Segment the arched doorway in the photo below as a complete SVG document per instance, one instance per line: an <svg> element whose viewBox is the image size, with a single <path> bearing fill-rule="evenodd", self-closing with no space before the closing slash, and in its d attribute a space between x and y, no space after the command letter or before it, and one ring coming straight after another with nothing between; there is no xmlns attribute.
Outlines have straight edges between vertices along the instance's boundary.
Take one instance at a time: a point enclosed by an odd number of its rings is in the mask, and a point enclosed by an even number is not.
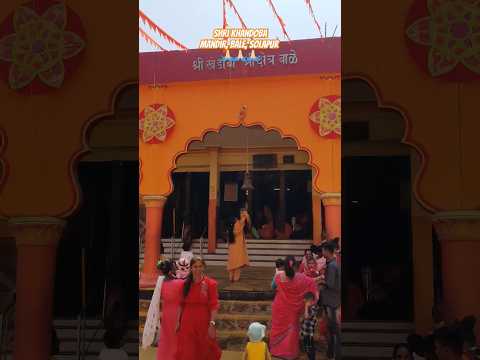
<svg viewBox="0 0 480 360"><path fill-rule="evenodd" d="M190 143L186 152L176 159L175 168L172 172L173 192L169 195L164 208L162 235L165 256L172 256L170 242L174 239L180 239L189 225L194 252L204 255L209 265L224 266L226 261L226 244L225 225L242 206L248 208L253 220L253 230L250 236L252 242L257 241L251 263L253 267L272 267L276 258L291 254L300 258L303 254L304 249L310 246L313 240L314 218L312 203L312 168L309 164L309 153L299 149L295 140L282 137L280 133L274 130L267 131L258 126L224 126L217 132L209 132L201 139ZM243 188L246 170L251 174L252 189L247 193ZM212 232L213 225L217 244L214 249L207 249L207 239ZM178 246L173 255L177 256L181 250ZM314 226L321 226L321 218ZM200 247L199 238L205 239ZM281 250L274 247L280 244Z"/></svg>
<svg viewBox="0 0 480 360"><path fill-rule="evenodd" d="M77 211L68 217L65 230L59 243L55 278L54 321L59 339L62 345L59 356L67 356L67 350L77 349L77 337L72 337L72 333L78 334L79 317L82 312L85 317L87 330L81 334L88 356L96 356L103 345L103 330L111 325L107 316L111 299L120 297L121 306L124 311L118 318L128 331L135 332L138 313L137 241L138 195L138 151L136 134L138 110L138 85L131 85L123 88L116 96L112 114L100 118L88 131L85 141L89 151L83 155L76 167L78 185L81 192L81 201ZM126 347L131 356L138 356L137 341L129 336ZM84 280L85 293L81 285Z"/></svg>
<svg viewBox="0 0 480 360"><path fill-rule="evenodd" d="M345 80L342 89L343 113L342 159L343 245L343 281L344 321L393 321L414 322L414 274L412 214L421 210L412 193L412 179L418 166L418 155L414 149L402 143L405 131L405 121L399 113L393 110L379 108L375 92L366 82L359 80Z"/></svg>

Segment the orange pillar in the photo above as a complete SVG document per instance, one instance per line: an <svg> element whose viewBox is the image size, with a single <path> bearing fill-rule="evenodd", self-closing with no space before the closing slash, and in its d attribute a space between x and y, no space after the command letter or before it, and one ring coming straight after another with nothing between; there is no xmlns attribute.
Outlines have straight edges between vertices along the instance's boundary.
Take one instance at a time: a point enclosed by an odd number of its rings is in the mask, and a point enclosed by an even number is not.
<svg viewBox="0 0 480 360"><path fill-rule="evenodd" d="M53 297L57 247L64 225L62 220L55 218L14 218L9 221L17 247L16 304L15 337L14 360L50 360L51 331L53 324Z"/></svg>
<svg viewBox="0 0 480 360"><path fill-rule="evenodd" d="M143 197L146 211L146 218L144 242L144 263L140 278L139 284L140 288L154 288L159 274L156 266L160 256L163 216L163 212L166 199L164 196L149 195Z"/></svg>
<svg viewBox="0 0 480 360"><path fill-rule="evenodd" d="M217 244L217 207L219 175L218 165L218 161L219 153L217 148L215 148L210 150L210 163L209 186L209 197L208 220L208 253L215 253Z"/></svg>
<svg viewBox="0 0 480 360"><path fill-rule="evenodd" d="M322 240L322 219L321 194L314 189L312 189L312 203L313 225L313 242L316 246L320 244Z"/></svg>
<svg viewBox="0 0 480 360"><path fill-rule="evenodd" d="M325 213L325 222L327 237L329 240L337 237L341 238L341 193L324 193L321 197L323 202Z"/></svg>
<svg viewBox="0 0 480 360"><path fill-rule="evenodd" d="M434 217L434 227L438 235L441 245L442 261L443 295L446 314L446 320L460 319L469 315L480 316L480 282L478 278L478 272L480 268L480 211L458 211L454 212L437 213ZM477 339L480 339L480 327L477 325Z"/></svg>

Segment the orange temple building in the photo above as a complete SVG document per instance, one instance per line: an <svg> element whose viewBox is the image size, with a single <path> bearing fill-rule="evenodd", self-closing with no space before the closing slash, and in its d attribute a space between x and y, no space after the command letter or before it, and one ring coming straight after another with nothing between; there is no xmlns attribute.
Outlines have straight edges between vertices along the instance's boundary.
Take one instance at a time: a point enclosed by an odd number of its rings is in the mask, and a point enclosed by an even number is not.
<svg viewBox="0 0 480 360"><path fill-rule="evenodd" d="M325 39L294 41L282 44L279 50L257 51L257 56L261 56L260 63L224 62L218 59L223 56L222 52L207 50L178 51L166 53L145 53L140 55L140 114L141 130L139 142L139 153L141 180L140 193L146 209L146 225L144 265L140 280L140 287L148 288L153 286L158 275L156 264L160 254L160 245L158 241L162 233L162 215L167 198L173 191L171 175L180 156L186 153L191 142L202 140L208 132L218 132L225 127L259 127L265 131L274 130L282 137L292 139L298 149L307 152L306 164L313 168L312 185L313 243L320 243L323 226L329 238L340 237L341 226L340 187L340 106L340 38ZM211 147L209 159L208 253L216 253L218 197L221 192L219 180L219 154ZM325 225L320 220L323 201Z"/></svg>
<svg viewBox="0 0 480 360"><path fill-rule="evenodd" d="M305 162L315 170L312 186L312 211L316 217L314 241L318 241L324 228L332 236L340 233L340 192L345 195L344 186L340 187L340 161L354 154L364 156L401 154L409 158L411 190L403 196L412 203L405 214L411 222L410 255L412 261L413 313L410 329L426 335L433 327L432 308L435 304L435 287L441 288L446 319L452 319L471 314L480 315L480 283L476 277L480 262L480 173L478 169L478 65L456 57L446 69L435 62L428 67L429 51L435 47L427 42L418 44L413 25L418 20L427 21L442 2L415 1L390 1L350 2L342 11L342 66L340 70L340 40L312 41L303 56L295 41L297 64L290 64L287 56L288 74L269 70L249 70L231 77L206 55L203 62L203 73L197 58L185 53L164 54L166 63L162 63L156 54L142 54L140 84L140 113L150 106L168 126L156 129L157 140L140 137L140 190L147 213L147 251L140 285L149 286L155 273L155 261L159 255L162 212L167 197L172 191L171 173L179 156L187 152L190 141L201 140L208 131L220 131L222 126L259 126L293 139L299 149L309 154ZM88 151L87 134L101 118L114 115L116 102L125 84L136 84L138 68L134 60L128 72L111 59L128 59L137 49L137 33L129 33L124 24L137 18L137 4L119 3L113 18L109 3L72 0L67 3L82 22L86 36L82 60L48 98L32 93L18 93L4 76L0 84L3 117L0 122L0 243L16 246L15 273L12 278L16 288L15 360L49 360L55 277L61 270L56 265L61 231L73 213L83 206L75 172ZM342 96L343 105L341 142L321 135L309 117L321 97ZM133 127L124 126L113 120L98 138L112 142L111 134L132 134L138 129L137 116L132 116ZM371 146L362 153L354 143L346 144L346 128L364 129L368 125L371 133L362 135ZM14 1L0 9L0 19L10 19L24 1ZM184 65L184 70L168 79L166 70L176 60ZM347 99L339 78L341 70L343 84L355 90L356 96ZM115 159L137 158L117 149ZM0 253L2 264L12 262L3 249ZM210 251L215 250L215 235L209 233ZM214 187L209 195L213 209L217 193ZM121 46L112 42L114 38L125 39ZM434 244L439 245L443 255L435 254ZM110 18L113 25L98 30ZM343 251L349 246L342 233ZM330 44L335 54L328 62ZM24 126L33 120L42 126ZM313 59L307 70L300 65ZM12 63L2 60L2 66L9 67ZM349 266L348 260L343 260L343 270ZM478 59L478 52L467 59ZM68 122L64 117L65 110L69 112ZM326 212L319 216L322 205ZM391 236L384 236L388 245Z"/></svg>

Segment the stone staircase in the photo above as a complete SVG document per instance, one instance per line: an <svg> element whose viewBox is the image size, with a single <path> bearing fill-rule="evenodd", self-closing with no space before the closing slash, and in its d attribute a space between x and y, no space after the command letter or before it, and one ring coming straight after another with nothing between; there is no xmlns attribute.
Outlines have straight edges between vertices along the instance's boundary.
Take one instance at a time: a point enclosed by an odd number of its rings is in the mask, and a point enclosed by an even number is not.
<svg viewBox="0 0 480 360"><path fill-rule="evenodd" d="M60 343L60 353L54 358L57 360L78 360L77 356L78 320L74 319L55 319L54 324ZM97 360L100 352L104 346L103 341L103 337L105 332L102 321L97 319L87 319L85 333L86 342L85 346L86 352L85 360ZM139 359L138 336L138 321L131 321L128 325L128 331L126 337L126 342L123 348L127 351L130 360ZM13 360L12 348L0 356L1 360Z"/></svg>
<svg viewBox="0 0 480 360"><path fill-rule="evenodd" d="M413 331L413 326L408 323L360 322L344 322L342 326L342 348L344 360L353 359L383 360L390 359L395 344L406 341L406 337ZM255 301L221 300L217 321L217 330L218 340L223 350L234 351L242 351L247 341L246 330L251 322L257 321L269 326L271 317L271 301ZM149 300L140 300L139 332L141 336L149 303ZM320 352L325 352L325 341L317 331L316 338ZM324 353L320 353L319 358L323 359Z"/></svg>
<svg viewBox="0 0 480 360"><path fill-rule="evenodd" d="M376 360L391 359L393 348L397 343L405 343L408 335L414 331L413 324L409 323L373 322L344 322L342 325L342 359L363 359Z"/></svg>
<svg viewBox="0 0 480 360"><path fill-rule="evenodd" d="M280 257L284 257L288 255L296 256L300 260L304 253L304 250L310 247L313 241L309 240L267 240L247 239L247 246L251 267L268 267L272 268L276 259ZM196 255L201 256L206 260L207 265L220 266L226 266L228 255L228 244L224 243L218 243L215 254L207 254L207 239L203 239L201 244L200 239L193 240L192 252ZM180 239L163 239L162 241L164 248L164 256L170 257L172 253L172 244L174 257L177 260L182 250L182 243ZM140 252L140 266L143 266L143 252Z"/></svg>

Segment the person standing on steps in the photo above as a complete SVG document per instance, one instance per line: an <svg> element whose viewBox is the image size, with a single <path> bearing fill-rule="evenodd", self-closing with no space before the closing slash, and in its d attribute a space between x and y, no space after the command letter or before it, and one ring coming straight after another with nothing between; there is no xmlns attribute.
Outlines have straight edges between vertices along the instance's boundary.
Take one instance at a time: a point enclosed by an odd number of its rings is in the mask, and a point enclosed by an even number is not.
<svg viewBox="0 0 480 360"><path fill-rule="evenodd" d="M249 266L249 259L247 251L245 235L251 225L250 217L246 209L240 209L239 219L236 219L229 234L228 259L227 269L229 273L229 280L232 282L238 282L240 278L241 270L244 266Z"/></svg>
<svg viewBox="0 0 480 360"><path fill-rule="evenodd" d="M341 303L341 276L340 269L336 263L335 254L336 247L334 243L328 242L323 245L323 254L326 259L326 264L325 279L320 281L321 287L321 301L327 321L328 334L327 339L328 340L327 355L327 359L341 359L341 347L340 332L337 319L337 312Z"/></svg>
<svg viewBox="0 0 480 360"><path fill-rule="evenodd" d="M191 273L184 282L183 289L183 297L180 315L177 325L178 344L176 360L220 360L221 356L221 350L216 340L216 334L215 321L219 306L217 283L215 280L205 275L205 263L203 259L198 257L194 257L191 262Z"/></svg>
<svg viewBox="0 0 480 360"><path fill-rule="evenodd" d="M297 265L294 256L287 256L284 263L284 271L277 274L275 278L275 283L277 288L274 300L272 304L272 308L271 327L269 339L269 346L272 356L287 360L294 360L298 358L300 350L299 348L300 332L300 319L305 310L305 304L304 297L306 293L310 292L315 295L315 302L318 298L318 289L315 280L306 276L305 274L296 272Z"/></svg>

